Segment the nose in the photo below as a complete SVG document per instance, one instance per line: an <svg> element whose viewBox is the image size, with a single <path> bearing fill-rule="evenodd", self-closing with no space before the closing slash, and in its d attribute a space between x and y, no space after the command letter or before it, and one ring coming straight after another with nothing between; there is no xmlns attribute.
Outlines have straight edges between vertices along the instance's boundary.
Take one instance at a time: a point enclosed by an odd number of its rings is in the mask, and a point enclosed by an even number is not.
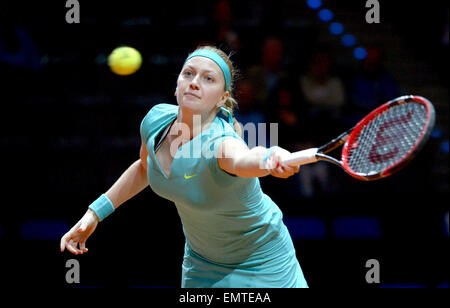
<svg viewBox="0 0 450 308"><path fill-rule="evenodd" d="M196 90L200 89L199 88L199 75L196 75L191 81L190 85L189 85L191 89Z"/></svg>

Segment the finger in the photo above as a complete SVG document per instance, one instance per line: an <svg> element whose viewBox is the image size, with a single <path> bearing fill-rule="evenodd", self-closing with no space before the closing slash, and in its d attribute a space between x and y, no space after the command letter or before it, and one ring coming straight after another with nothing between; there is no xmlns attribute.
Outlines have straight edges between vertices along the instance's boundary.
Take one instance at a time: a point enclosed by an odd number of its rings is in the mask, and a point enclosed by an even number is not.
<svg viewBox="0 0 450 308"><path fill-rule="evenodd" d="M279 155L275 156L274 156L271 162L270 174L273 176L281 178L286 178L292 175L294 171L295 170L291 167L285 164L281 164L281 158Z"/></svg>
<svg viewBox="0 0 450 308"><path fill-rule="evenodd" d="M77 246L77 242L75 242L72 240L70 240L67 246L67 249L73 253L77 255L78 254L80 253L80 249L79 251L76 246Z"/></svg>
<svg viewBox="0 0 450 308"><path fill-rule="evenodd" d="M279 159L276 157L274 157L271 162L271 170L274 172L278 173L283 172L281 168L281 164Z"/></svg>
<svg viewBox="0 0 450 308"><path fill-rule="evenodd" d="M87 242L84 241L80 242L80 250L83 252L87 252L88 249L87 249L85 245L86 243Z"/></svg>
<svg viewBox="0 0 450 308"><path fill-rule="evenodd" d="M285 174L281 168L282 167L279 167L271 170L271 175L277 177L282 178L286 178L286 175Z"/></svg>
<svg viewBox="0 0 450 308"><path fill-rule="evenodd" d="M60 250L62 253L65 249L66 241L66 237L65 235L61 238L60 243Z"/></svg>
<svg viewBox="0 0 450 308"><path fill-rule="evenodd" d="M292 166L285 164L281 164L282 169L286 172L292 172L292 173L296 172L296 168Z"/></svg>
<svg viewBox="0 0 450 308"><path fill-rule="evenodd" d="M279 161L278 160L275 171L276 172L280 174L283 174L284 172L283 168Z"/></svg>
<svg viewBox="0 0 450 308"><path fill-rule="evenodd" d="M66 243L66 245L65 245L68 251L76 255L77 255L77 252L75 248L74 250L74 248L70 243Z"/></svg>
<svg viewBox="0 0 450 308"><path fill-rule="evenodd" d="M294 170L291 168L287 169L286 170L284 166L281 166L277 168L276 171L277 172L279 177L283 178L287 178L293 175L294 174Z"/></svg>
<svg viewBox="0 0 450 308"><path fill-rule="evenodd" d="M81 241L77 240L78 241L74 241L74 246L77 251L78 254L83 254L83 250L81 248Z"/></svg>
<svg viewBox="0 0 450 308"><path fill-rule="evenodd" d="M295 173L299 172L300 166L285 164L287 163L281 163L282 168L283 166L284 171Z"/></svg>
<svg viewBox="0 0 450 308"><path fill-rule="evenodd" d="M285 172L287 172L289 176L289 177L297 173L298 172L298 168L289 167L288 169L285 169Z"/></svg>

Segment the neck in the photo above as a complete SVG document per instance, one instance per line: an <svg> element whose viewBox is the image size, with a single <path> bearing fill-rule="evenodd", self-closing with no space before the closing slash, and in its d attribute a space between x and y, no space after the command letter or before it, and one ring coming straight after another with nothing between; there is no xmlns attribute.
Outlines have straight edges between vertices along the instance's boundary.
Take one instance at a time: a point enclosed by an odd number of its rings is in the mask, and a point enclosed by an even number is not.
<svg viewBox="0 0 450 308"><path fill-rule="evenodd" d="M184 136L187 140L183 140L186 142L194 138L204 130L208 128L214 119L217 113L216 108L210 111L202 114L195 114L189 109L183 109L181 106L178 111L177 119L176 119L175 123L178 127L178 132L181 126L185 130L189 130L189 134L185 131L182 132ZM175 134L180 136L181 133Z"/></svg>

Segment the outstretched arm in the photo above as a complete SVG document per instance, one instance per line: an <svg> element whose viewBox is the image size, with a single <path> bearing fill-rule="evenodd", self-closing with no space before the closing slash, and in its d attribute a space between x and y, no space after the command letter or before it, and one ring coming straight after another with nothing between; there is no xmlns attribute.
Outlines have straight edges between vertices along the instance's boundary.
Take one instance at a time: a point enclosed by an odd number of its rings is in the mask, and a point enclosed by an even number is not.
<svg viewBox="0 0 450 308"><path fill-rule="evenodd" d="M229 138L224 140L219 147L218 156L218 163L221 169L229 173L242 177L262 177L270 174L276 177L286 178L291 176L299 171L299 167L294 167L281 163L282 159L290 154L288 151L278 147L272 149L269 153L267 148L259 146L249 149L246 144L239 140L233 138ZM268 156L265 154L271 154ZM266 157L267 159L263 162Z"/></svg>
<svg viewBox="0 0 450 308"><path fill-rule="evenodd" d="M119 178L111 187L105 194L109 199L112 203L115 209L119 207L122 204L136 195L149 185L147 175L147 152L145 144L142 143L140 151L140 159L134 162Z"/></svg>
<svg viewBox="0 0 450 308"><path fill-rule="evenodd" d="M119 178L105 194L111 202L115 209L125 202L130 199L144 189L148 185L147 170L147 151L144 143L142 143L140 151L140 159L134 162ZM88 209L82 218L61 238L60 245L60 249L62 253L67 247L67 250L74 254L82 254L88 251L86 247L86 241L95 230L98 224L99 219L95 213L90 209Z"/></svg>

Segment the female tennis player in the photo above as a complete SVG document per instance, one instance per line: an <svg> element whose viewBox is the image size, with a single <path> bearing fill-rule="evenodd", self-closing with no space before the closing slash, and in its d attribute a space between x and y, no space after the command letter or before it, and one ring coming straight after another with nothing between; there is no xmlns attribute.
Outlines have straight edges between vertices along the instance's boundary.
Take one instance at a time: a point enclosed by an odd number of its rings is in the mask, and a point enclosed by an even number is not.
<svg viewBox="0 0 450 308"><path fill-rule="evenodd" d="M175 93L178 105L158 104L150 110L141 122L140 131L142 142L139 159L125 171L109 190L92 203L85 214L62 238L60 244L61 252L66 248L73 254L87 253L86 241L100 222L122 204L140 192L148 185L159 195L174 202L181 219L186 240L182 269L182 287L263 288L308 287L297 259L292 239L282 220L282 211L261 189L258 177L269 175L281 178L286 178L296 173L300 169L281 163L282 159L291 153L279 147L266 148L259 146L249 149L241 137L240 126L233 116L233 108L237 104L231 95L233 83L234 69L230 60L224 52L212 46L202 46L188 56L178 77ZM226 114L226 120L219 115Z"/></svg>

